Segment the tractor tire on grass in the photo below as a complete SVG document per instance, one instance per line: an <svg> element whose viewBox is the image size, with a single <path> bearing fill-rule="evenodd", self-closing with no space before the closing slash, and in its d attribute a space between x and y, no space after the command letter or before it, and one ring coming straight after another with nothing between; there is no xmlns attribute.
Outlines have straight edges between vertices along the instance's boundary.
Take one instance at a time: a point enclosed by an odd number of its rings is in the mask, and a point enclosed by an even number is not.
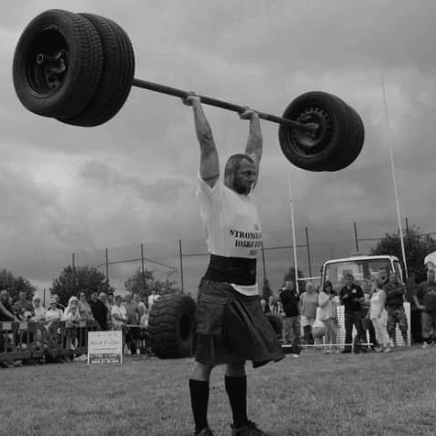
<svg viewBox="0 0 436 436"><path fill-rule="evenodd" d="M281 316L273 313L267 313L266 316L267 317L277 336L280 337L282 336L283 326L283 320Z"/></svg>
<svg viewBox="0 0 436 436"><path fill-rule="evenodd" d="M150 335L151 348L153 353L160 358L180 358L189 357L193 355L194 333L194 319L196 308L196 303L191 297L178 294L162 295L153 305L149 315L148 328Z"/></svg>

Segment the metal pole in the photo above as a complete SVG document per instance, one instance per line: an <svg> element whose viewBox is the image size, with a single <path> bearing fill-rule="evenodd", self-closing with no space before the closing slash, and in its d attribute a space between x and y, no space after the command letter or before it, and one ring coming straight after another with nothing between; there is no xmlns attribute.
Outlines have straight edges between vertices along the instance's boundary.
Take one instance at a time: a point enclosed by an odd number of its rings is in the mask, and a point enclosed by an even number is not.
<svg viewBox="0 0 436 436"><path fill-rule="evenodd" d="M311 257L310 248L308 231L308 227L306 225L305 229L307 249L308 261L309 276L312 277L312 272Z"/></svg>
<svg viewBox="0 0 436 436"><path fill-rule="evenodd" d="M109 249L105 248L106 267L106 279L108 283L109 281L109 265L108 254L108 250Z"/></svg>
<svg viewBox="0 0 436 436"><path fill-rule="evenodd" d="M186 98L189 92L164 85L162 85L140 79L134 78L132 85L133 86L181 98ZM305 124L276 116L256 111L258 114L259 118L272 122L280 124L286 124L294 128L307 131L317 131L318 126L313 123L309 123ZM246 106L237 105L224 101L204 96L199 95L200 99L203 104L209 105L236 112L241 113L246 110Z"/></svg>
<svg viewBox="0 0 436 436"><path fill-rule="evenodd" d="M141 258L142 276L142 285L143 291L145 294L145 273L144 260L143 245L141 242Z"/></svg>
<svg viewBox="0 0 436 436"><path fill-rule="evenodd" d="M391 131L389 123L389 118L385 86L383 70L382 68L381 74L383 97L384 107L387 124L388 136L389 134L388 147L390 156L391 170L394 188L395 201L396 207L397 220L398 224L402 255L405 271L406 277L406 281L408 278L408 269L406 257L405 247L403 233L400 210L398 189L395 170L393 150L392 142Z"/></svg>
<svg viewBox="0 0 436 436"><path fill-rule="evenodd" d="M359 242L357 232L357 224L358 223L354 222L354 230L355 238L356 250L358 253L359 249Z"/></svg>
<svg viewBox="0 0 436 436"><path fill-rule="evenodd" d="M72 267L75 268L75 253L72 253Z"/></svg>
<svg viewBox="0 0 436 436"><path fill-rule="evenodd" d="M184 292L184 282L183 271L182 246L182 242L180 238L179 240L179 248L180 266L181 283L181 287L182 295Z"/></svg>
<svg viewBox="0 0 436 436"><path fill-rule="evenodd" d="M293 202L292 185L291 180L291 171L289 166L288 174L288 178L290 198L291 225L292 229L293 245L294 265L295 275L295 281L297 294L299 294L299 288L298 271L297 248L296 244L295 225L294 213Z"/></svg>

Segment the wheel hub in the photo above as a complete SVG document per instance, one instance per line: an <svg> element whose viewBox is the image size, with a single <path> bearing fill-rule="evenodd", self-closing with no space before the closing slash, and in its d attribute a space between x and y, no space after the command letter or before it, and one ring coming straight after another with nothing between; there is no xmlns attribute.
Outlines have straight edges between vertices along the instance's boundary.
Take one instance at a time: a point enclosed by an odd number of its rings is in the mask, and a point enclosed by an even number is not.
<svg viewBox="0 0 436 436"><path fill-rule="evenodd" d="M47 29L37 36L29 51L28 63L27 67L29 83L37 94L48 95L56 92L63 86L68 69L68 52L66 43L62 35L55 29Z"/></svg>
<svg viewBox="0 0 436 436"><path fill-rule="evenodd" d="M297 148L304 154L315 154L320 152L328 142L331 137L333 129L332 121L327 112L321 108L317 107L309 107L300 113L297 118L297 121L302 123L315 125L317 128L309 131L295 130L297 129L292 130L292 139Z"/></svg>

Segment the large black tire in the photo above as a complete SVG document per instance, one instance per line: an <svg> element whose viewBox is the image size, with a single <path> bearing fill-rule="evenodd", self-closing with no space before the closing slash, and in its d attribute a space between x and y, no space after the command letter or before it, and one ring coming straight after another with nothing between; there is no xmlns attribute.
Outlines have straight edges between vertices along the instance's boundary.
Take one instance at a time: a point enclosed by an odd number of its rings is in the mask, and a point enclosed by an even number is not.
<svg viewBox="0 0 436 436"><path fill-rule="evenodd" d="M349 145L346 152L342 152L334 156L331 163L327 165L327 170L331 172L342 170L352 164L356 160L360 153L363 147L365 135L364 125L362 120L359 114L352 107L348 106L350 113L350 123L352 123L351 129L357 133L354 135L355 143Z"/></svg>
<svg viewBox="0 0 436 436"><path fill-rule="evenodd" d="M133 83L135 68L135 58L132 44L126 32L116 23L101 16L85 13L78 14L87 19L95 28L99 34L102 42L104 57L104 64L103 73L99 87L89 105L78 115L69 119L58 119L67 124L75 125L85 127L92 127L100 125L108 121L116 115L122 107L129 95Z"/></svg>
<svg viewBox="0 0 436 436"><path fill-rule="evenodd" d="M283 152L287 159L296 166L303 169L313 171L335 171L335 159L343 155L357 157L356 149L363 140L361 131L357 127L354 115L347 104L336 96L321 91L313 91L301 95L291 102L283 114L283 118L307 123L311 122L319 125L319 130L315 135L311 135L299 129L296 129L284 124L279 126L279 141ZM341 162L346 162L352 158L346 158Z"/></svg>
<svg viewBox="0 0 436 436"><path fill-rule="evenodd" d="M193 354L194 334L194 319L196 308L196 303L191 297L177 294L162 295L153 305L149 315L148 328L150 335L151 348L153 353L160 358L180 358L189 357Z"/></svg>
<svg viewBox="0 0 436 436"><path fill-rule="evenodd" d="M92 24L85 18L73 13L62 10L53 9L42 13L32 20L23 32L19 40L15 51L13 63L13 78L15 90L20 101L27 109L38 115L57 118L62 117L66 118L75 116L85 108L93 98L99 85L103 70L103 51L100 36ZM57 66L51 66L47 62L48 56L60 55L60 60ZM36 58L41 54L45 56L39 56L39 64ZM54 67L60 70L54 71Z"/></svg>
<svg viewBox="0 0 436 436"><path fill-rule="evenodd" d="M283 326L283 320L281 316L276 314L271 313L267 313L266 316L267 317L277 336L280 337L282 336Z"/></svg>

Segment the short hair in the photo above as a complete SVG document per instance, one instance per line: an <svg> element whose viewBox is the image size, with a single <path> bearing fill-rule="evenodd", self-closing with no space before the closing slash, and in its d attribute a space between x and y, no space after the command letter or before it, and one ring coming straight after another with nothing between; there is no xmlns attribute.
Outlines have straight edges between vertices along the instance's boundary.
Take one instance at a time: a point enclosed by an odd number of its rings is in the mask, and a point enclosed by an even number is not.
<svg viewBox="0 0 436 436"><path fill-rule="evenodd" d="M240 153L239 154L235 154L229 157L226 164L225 169L225 176L226 176L231 173L235 173L239 168L242 160L247 159L250 163L254 164L253 160L249 155Z"/></svg>

